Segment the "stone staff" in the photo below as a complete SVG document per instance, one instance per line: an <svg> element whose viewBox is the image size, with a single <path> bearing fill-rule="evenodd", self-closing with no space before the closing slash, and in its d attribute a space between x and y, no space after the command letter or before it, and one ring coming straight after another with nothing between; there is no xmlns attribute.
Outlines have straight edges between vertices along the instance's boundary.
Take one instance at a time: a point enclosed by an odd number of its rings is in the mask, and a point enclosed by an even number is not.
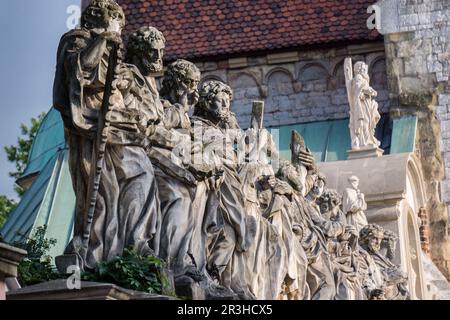
<svg viewBox="0 0 450 320"><path fill-rule="evenodd" d="M118 64L118 45L113 42L109 58L106 78L105 89L101 109L98 118L97 136L91 163L95 165L95 169L91 171L88 191L89 207L87 215L87 221L83 235L82 246L83 250L82 254L85 262L87 252L89 245L89 241L91 233L91 228L94 216L102 173L102 170L104 166L104 159L107 141L107 131L110 124L107 115L111 107L110 100L113 89L113 82L115 75L115 70Z"/></svg>

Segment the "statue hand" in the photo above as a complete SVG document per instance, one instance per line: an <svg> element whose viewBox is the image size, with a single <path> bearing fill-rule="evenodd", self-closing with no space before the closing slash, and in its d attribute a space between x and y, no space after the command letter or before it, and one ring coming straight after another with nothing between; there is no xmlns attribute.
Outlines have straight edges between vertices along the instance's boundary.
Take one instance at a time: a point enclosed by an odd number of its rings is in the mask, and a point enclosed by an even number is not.
<svg viewBox="0 0 450 320"><path fill-rule="evenodd" d="M190 96L190 104L191 106L195 106L198 102L199 100L199 96L200 98L198 90L195 90Z"/></svg>
<svg viewBox="0 0 450 320"><path fill-rule="evenodd" d="M118 45L122 44L122 39L120 34L116 32L105 32L100 35L107 41Z"/></svg>
<svg viewBox="0 0 450 320"><path fill-rule="evenodd" d="M315 167L315 159L310 150L308 148L306 151L302 150L299 152L298 159L308 170L314 169Z"/></svg>
<svg viewBox="0 0 450 320"><path fill-rule="evenodd" d="M190 107L188 100L188 95L189 95L188 91L184 91L180 98L179 104L180 103L182 105L183 109L187 112L189 111Z"/></svg>

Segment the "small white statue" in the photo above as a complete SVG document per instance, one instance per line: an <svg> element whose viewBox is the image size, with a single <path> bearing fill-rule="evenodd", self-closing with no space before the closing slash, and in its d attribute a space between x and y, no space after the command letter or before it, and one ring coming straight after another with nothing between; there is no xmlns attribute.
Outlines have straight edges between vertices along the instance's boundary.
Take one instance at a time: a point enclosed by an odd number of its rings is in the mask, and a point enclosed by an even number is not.
<svg viewBox="0 0 450 320"><path fill-rule="evenodd" d="M347 223L348 224L353 226L357 229L358 233L362 228L368 224L366 216L364 212L367 208L367 203L366 205L364 194L360 192L359 187L359 178L355 176L351 176L348 180L349 184L349 187L345 189L343 196L343 210L346 215Z"/></svg>
<svg viewBox="0 0 450 320"><path fill-rule="evenodd" d="M356 62L353 71L351 58L346 58L344 64L346 84L348 97L350 108L350 118L349 125L351 137L352 150L372 148L378 148L380 143L375 137L375 128L381 117L378 111L378 104L373 98L377 96L377 92L370 86L370 79L368 73L368 67L366 63L362 62Z"/></svg>

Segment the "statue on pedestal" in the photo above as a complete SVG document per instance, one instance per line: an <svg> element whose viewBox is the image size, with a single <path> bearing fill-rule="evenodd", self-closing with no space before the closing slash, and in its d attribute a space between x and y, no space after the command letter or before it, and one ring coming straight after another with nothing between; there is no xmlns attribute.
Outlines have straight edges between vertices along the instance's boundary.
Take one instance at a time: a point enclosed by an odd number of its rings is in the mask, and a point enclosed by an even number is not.
<svg viewBox="0 0 450 320"><path fill-rule="evenodd" d="M351 137L352 150L356 150L368 148L378 148L380 143L375 137L375 128L381 117L378 111L378 104L373 98L377 96L377 92L370 86L370 81L368 73L368 65L360 61L355 63L354 68L352 68L352 60L348 57L344 63L346 83L350 109L350 121L349 125Z"/></svg>
<svg viewBox="0 0 450 320"><path fill-rule="evenodd" d="M343 210L347 218L347 224L354 226L358 232L365 226L368 224L366 216L364 212L367 208L364 195L359 189L359 178L355 176L351 176L348 180L349 184L349 187L345 189L343 196Z"/></svg>

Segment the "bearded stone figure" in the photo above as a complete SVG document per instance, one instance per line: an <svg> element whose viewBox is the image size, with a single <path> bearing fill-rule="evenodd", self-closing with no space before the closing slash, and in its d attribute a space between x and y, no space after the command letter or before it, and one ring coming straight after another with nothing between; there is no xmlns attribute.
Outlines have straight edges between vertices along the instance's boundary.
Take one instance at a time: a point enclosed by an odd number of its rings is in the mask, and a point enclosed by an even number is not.
<svg viewBox="0 0 450 320"><path fill-rule="evenodd" d="M350 107L350 120L349 125L351 137L352 150L356 150L370 148L378 148L380 143L375 137L375 132L376 126L381 118L378 109L378 103L373 99L377 96L377 92L370 86L370 81L368 73L368 66L363 62L356 62L353 69L351 59L347 58L344 63L346 83L349 103Z"/></svg>
<svg viewBox="0 0 450 320"><path fill-rule="evenodd" d="M207 81L201 86L199 103L196 105L192 119L196 141L200 141L201 157L193 165L201 164L198 168L199 172L205 166L213 169L217 174L208 179L208 185L205 194L207 205L203 224L207 226L216 226L205 228L210 230L209 234L208 259L208 271L220 284L236 293L243 298L255 298L250 292L245 280L243 270L233 269L231 274L229 266L234 256L235 251L242 252L248 251L255 237L256 221L245 214L245 199L242 190L242 183L239 177L237 155L234 149L234 141L220 123L229 118L230 105L232 98L232 92L230 87L220 81Z"/></svg>
<svg viewBox="0 0 450 320"><path fill-rule="evenodd" d="M158 120L154 131L149 137L152 145L148 150L148 154L154 166L161 211L161 224L159 256L165 260L175 275L175 285L180 278L187 277L200 282L204 277L197 268L190 250L190 244L197 215L202 213L193 211L192 207L197 183L196 177L184 165L184 159L180 158L182 154L176 154L173 150L179 145L190 147L190 121L186 113L187 109L183 105L166 101L161 102L154 77L155 73L161 72L163 67L162 61L165 47L165 39L160 31L152 27L143 27L130 35L127 48L127 61L136 65L143 75L142 82L147 91L143 99L152 99L158 110ZM181 79L182 75L177 73L169 67L171 76ZM191 70L197 70L193 64L187 62L186 67ZM187 94L192 89L186 89Z"/></svg>
<svg viewBox="0 0 450 320"><path fill-rule="evenodd" d="M62 37L59 47L54 87L54 106L60 111L64 121L66 140L69 147L69 165L76 197L74 237L64 252L70 257L75 257L77 261L68 264L79 264L82 269L95 269L100 261L108 261L121 254L125 248L132 246L142 255L157 254L160 212L153 167L145 151L149 143L147 136L154 131L154 124L158 118L158 108L155 103L139 85L142 76L135 67L121 62L121 31L126 21L122 9L113 0L93 0L83 13L80 28L70 31ZM61 256L58 263L64 271L65 258Z"/></svg>
<svg viewBox="0 0 450 320"><path fill-rule="evenodd" d="M410 298L409 292L406 286L407 281L407 277L387 256L382 253L382 243L391 237L392 233L377 225L369 224L360 231L359 245L370 255L371 259L365 259L370 262L372 269L377 269L377 280L373 282L376 283L382 294L383 299L388 300L409 300Z"/></svg>

